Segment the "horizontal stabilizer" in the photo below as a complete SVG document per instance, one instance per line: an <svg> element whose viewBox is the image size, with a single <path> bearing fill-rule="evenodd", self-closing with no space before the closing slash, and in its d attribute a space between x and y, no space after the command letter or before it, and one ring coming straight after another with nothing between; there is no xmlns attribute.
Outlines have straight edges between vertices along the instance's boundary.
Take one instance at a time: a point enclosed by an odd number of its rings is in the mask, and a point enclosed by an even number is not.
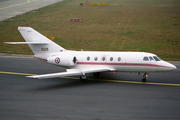
<svg viewBox="0 0 180 120"><path fill-rule="evenodd" d="M37 44L37 45L50 44L47 42L3 42L6 44Z"/></svg>

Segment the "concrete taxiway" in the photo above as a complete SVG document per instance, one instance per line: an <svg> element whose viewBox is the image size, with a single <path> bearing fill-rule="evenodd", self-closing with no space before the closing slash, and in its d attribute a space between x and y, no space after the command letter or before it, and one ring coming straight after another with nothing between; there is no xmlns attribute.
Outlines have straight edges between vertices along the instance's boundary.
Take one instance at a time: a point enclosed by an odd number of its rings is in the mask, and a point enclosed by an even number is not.
<svg viewBox="0 0 180 120"><path fill-rule="evenodd" d="M149 74L149 79L147 84L140 82L143 74L139 75L134 73L102 73L100 78L94 79L91 74L88 75L91 80L86 83L81 83L78 77L59 78L49 79L42 79L42 80L26 78L26 75L60 72L65 71L63 68L51 65L39 60L33 58L29 56L21 56L0 54L0 119L3 120L33 120L48 119L60 120L75 119L82 120L86 119L91 120L107 120L111 119L116 120L122 120L129 119L138 120L167 119L176 120L180 119L180 113L179 115L180 107L180 62L171 62L179 68L175 71L164 73L155 73ZM122 82L127 80L129 83ZM150 83L159 83L157 84L148 84Z"/></svg>
<svg viewBox="0 0 180 120"><path fill-rule="evenodd" d="M0 0L0 21L2 21L8 18L14 17L14 16L23 14L32 10L33 10L53 4L64 0Z"/></svg>

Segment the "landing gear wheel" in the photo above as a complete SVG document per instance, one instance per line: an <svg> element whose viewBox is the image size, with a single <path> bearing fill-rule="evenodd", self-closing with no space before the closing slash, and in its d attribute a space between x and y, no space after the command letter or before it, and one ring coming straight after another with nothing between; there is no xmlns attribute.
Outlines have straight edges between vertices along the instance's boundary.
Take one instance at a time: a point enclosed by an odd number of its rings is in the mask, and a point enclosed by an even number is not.
<svg viewBox="0 0 180 120"><path fill-rule="evenodd" d="M146 82L146 78L144 78L143 77L142 82Z"/></svg>
<svg viewBox="0 0 180 120"><path fill-rule="evenodd" d="M87 82L88 80L87 76L85 75L81 76L80 77L80 81L83 82Z"/></svg>
<svg viewBox="0 0 180 120"><path fill-rule="evenodd" d="M144 73L143 77L142 82L146 82L146 81L148 78L148 73Z"/></svg>

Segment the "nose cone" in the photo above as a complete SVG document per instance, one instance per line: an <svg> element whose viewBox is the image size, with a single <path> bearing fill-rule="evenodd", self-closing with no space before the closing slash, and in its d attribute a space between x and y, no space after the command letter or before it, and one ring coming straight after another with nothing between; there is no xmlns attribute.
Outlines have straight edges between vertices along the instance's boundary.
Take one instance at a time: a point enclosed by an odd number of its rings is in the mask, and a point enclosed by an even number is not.
<svg viewBox="0 0 180 120"><path fill-rule="evenodd" d="M157 62L159 67L158 67L157 71L161 72L165 72L170 71L177 69L177 67L172 64L165 61L161 61Z"/></svg>
<svg viewBox="0 0 180 120"><path fill-rule="evenodd" d="M169 71L177 69L178 68L174 65L170 63L166 62L166 67L167 67Z"/></svg>

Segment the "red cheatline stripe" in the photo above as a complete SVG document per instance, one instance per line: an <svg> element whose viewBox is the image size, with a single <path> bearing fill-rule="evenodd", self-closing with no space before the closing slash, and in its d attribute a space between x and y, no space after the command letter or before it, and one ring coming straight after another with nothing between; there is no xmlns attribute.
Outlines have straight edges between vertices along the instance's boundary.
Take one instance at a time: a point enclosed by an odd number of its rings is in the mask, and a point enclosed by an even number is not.
<svg viewBox="0 0 180 120"><path fill-rule="evenodd" d="M150 64L136 63L108 63L94 62L77 62L77 64L82 65L107 65L120 66L145 66L154 67L158 67L171 68L171 67L159 65L154 64Z"/></svg>

